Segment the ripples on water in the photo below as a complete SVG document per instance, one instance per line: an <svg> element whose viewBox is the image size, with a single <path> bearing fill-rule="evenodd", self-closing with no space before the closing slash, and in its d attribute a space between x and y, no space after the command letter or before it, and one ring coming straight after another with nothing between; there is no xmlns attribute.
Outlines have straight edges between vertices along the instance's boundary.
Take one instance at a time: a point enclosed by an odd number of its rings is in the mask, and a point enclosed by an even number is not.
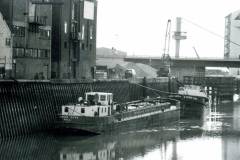
<svg viewBox="0 0 240 160"><path fill-rule="evenodd" d="M34 160L106 160L187 160L235 160L240 159L240 103L226 103L216 106L210 107L206 107L204 111L203 117L201 120L195 119L188 119L182 120L178 123L167 126L155 128L124 132L110 135L103 135L88 137L59 137L48 135L39 135L3 141L0 141L0 159L7 160L27 160L25 159Z"/></svg>

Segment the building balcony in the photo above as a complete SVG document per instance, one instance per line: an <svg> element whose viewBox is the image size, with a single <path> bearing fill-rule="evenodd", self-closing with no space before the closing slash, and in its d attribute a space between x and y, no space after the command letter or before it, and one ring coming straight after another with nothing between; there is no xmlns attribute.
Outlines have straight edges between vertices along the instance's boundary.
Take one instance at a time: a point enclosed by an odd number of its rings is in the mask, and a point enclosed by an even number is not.
<svg viewBox="0 0 240 160"><path fill-rule="evenodd" d="M29 16L29 24L37 25L44 26L45 26L47 22L46 23L47 17L45 16Z"/></svg>

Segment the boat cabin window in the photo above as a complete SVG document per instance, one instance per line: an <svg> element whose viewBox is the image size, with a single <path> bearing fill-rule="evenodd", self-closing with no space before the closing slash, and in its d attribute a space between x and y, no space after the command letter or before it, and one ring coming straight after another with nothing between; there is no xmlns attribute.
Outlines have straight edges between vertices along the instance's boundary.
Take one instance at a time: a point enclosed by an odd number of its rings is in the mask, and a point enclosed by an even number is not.
<svg viewBox="0 0 240 160"><path fill-rule="evenodd" d="M87 95L87 100L89 101L93 101L94 99L94 95Z"/></svg>
<svg viewBox="0 0 240 160"><path fill-rule="evenodd" d="M100 95L100 101L106 101L106 95Z"/></svg>
<svg viewBox="0 0 240 160"><path fill-rule="evenodd" d="M85 113L85 108L81 108L81 113Z"/></svg>
<svg viewBox="0 0 240 160"><path fill-rule="evenodd" d="M64 112L68 112L69 110L69 108L67 107L65 107Z"/></svg>
<svg viewBox="0 0 240 160"><path fill-rule="evenodd" d="M99 98L99 95L97 94L93 95L87 95L87 100L89 101L90 105L93 105L97 103Z"/></svg>

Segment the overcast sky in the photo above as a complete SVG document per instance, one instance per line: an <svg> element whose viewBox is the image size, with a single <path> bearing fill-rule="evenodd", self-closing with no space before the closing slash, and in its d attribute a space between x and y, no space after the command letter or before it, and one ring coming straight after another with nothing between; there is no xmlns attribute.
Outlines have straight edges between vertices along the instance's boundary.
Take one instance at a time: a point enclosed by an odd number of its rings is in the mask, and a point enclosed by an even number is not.
<svg viewBox="0 0 240 160"><path fill-rule="evenodd" d="M224 25L225 19L223 18L232 12L240 9L240 0L157 0L98 0L98 10L97 47L106 47L110 48L113 47L119 50L126 51L128 55L161 56L163 52L165 33L168 19L172 19L172 31L175 31L175 17L182 17L210 30L220 35L224 36ZM195 47L200 57L223 57L223 48L224 40L205 31L184 20L182 25L183 31L187 32L188 39L181 42L180 57L196 57L193 47ZM175 47L175 42L172 38L171 43L170 55L175 55L174 45Z"/></svg>

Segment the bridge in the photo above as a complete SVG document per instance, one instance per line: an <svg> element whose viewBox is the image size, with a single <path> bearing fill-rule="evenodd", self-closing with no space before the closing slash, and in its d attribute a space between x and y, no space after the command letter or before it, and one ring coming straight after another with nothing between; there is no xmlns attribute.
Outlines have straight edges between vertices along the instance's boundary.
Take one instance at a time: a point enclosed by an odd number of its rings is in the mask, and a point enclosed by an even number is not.
<svg viewBox="0 0 240 160"><path fill-rule="evenodd" d="M205 67L221 67L236 68L240 68L240 59L231 59L203 58L199 59L189 58L171 58L170 64L171 68L171 72L174 76L179 78L179 80L183 80L184 75L185 76L205 76ZM163 62L160 57L126 57L124 60L128 62L140 63L147 64L153 67L154 68L159 69L162 65L163 67Z"/></svg>
<svg viewBox="0 0 240 160"><path fill-rule="evenodd" d="M171 58L171 66L189 66L208 67L223 67L236 68L240 68L240 59L230 59L204 58L199 59L193 58ZM159 68L159 67L162 63L162 61L160 57L127 57L123 60L130 62L139 63L148 64L155 68Z"/></svg>

